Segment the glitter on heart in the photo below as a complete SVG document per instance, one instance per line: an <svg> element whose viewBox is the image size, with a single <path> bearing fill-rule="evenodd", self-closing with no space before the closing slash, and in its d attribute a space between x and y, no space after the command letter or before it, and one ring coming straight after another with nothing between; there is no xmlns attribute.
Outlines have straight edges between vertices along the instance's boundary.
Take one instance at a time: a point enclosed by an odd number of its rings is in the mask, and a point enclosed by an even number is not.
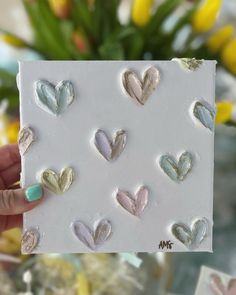
<svg viewBox="0 0 236 295"><path fill-rule="evenodd" d="M72 183L74 179L74 172L72 168L68 167L66 167L61 171L59 176L54 170L48 169L44 170L41 174L41 182L44 187L50 191L56 194L62 194L68 190Z"/></svg>
<svg viewBox="0 0 236 295"><path fill-rule="evenodd" d="M72 223L72 232L74 233L75 237L79 239L82 243L92 250L95 250L105 242L111 236L112 230L112 226L110 221L106 219L104 219L96 223L94 231L92 230L82 222L83 221L78 220Z"/></svg>
<svg viewBox="0 0 236 295"><path fill-rule="evenodd" d="M147 188L143 186L141 186L137 191L134 196L128 192L127 191L119 190L117 191L116 195L116 199L119 204L127 211L133 215L139 217L146 207L148 202L148 193L149 193Z"/></svg>
<svg viewBox="0 0 236 295"><path fill-rule="evenodd" d="M201 218L194 220L191 225L191 227L183 223L176 223L172 225L171 230L172 233L175 237L177 239L186 246L189 250L193 250L199 247L200 245L203 241L208 236L209 230L209 223L207 219L205 218Z"/></svg>
<svg viewBox="0 0 236 295"><path fill-rule="evenodd" d="M38 245L40 238L40 234L38 230L39 229L33 228L29 228L31 229L26 230L24 234L23 235L21 243L21 250L23 254L31 254Z"/></svg>
<svg viewBox="0 0 236 295"><path fill-rule="evenodd" d="M122 83L125 90L128 95L139 103L139 104L144 105L156 88L160 80L160 76L159 72L155 67L151 66L144 73L143 78L141 81L138 77L135 72L134 72L130 70L125 71L122 76Z"/></svg>
<svg viewBox="0 0 236 295"><path fill-rule="evenodd" d="M162 155L159 160L159 164L162 169L172 180L177 182L179 181L183 181L191 170L193 165L193 159L192 155L188 152L183 152L179 158L178 162L175 160L173 156L166 154L167 155Z"/></svg>
<svg viewBox="0 0 236 295"><path fill-rule="evenodd" d="M190 71L194 71L198 70L203 63L203 60L198 60L195 58L174 58L171 60L178 62L181 67L186 70Z"/></svg>
<svg viewBox="0 0 236 295"><path fill-rule="evenodd" d="M36 102L39 107L50 114L54 115L56 116L61 114L66 111L69 106L70 105L71 105L74 99L75 95L73 86L71 82L69 81L64 80L58 83L56 86L49 82L45 80L40 80L35 83L36 98Z"/></svg>
<svg viewBox="0 0 236 295"><path fill-rule="evenodd" d="M18 136L18 143L21 156L22 155L24 155L27 151L35 139L34 133L32 129L29 127L25 127L21 129Z"/></svg>

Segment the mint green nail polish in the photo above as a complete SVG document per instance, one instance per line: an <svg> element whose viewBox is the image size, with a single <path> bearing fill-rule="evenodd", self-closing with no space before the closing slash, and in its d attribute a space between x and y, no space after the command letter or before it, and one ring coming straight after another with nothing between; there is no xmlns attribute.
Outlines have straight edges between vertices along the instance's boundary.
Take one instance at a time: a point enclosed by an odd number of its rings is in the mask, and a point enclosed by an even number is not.
<svg viewBox="0 0 236 295"><path fill-rule="evenodd" d="M33 202L38 200L43 196L43 192L42 187L40 184L37 184L30 186L26 189L25 193L27 201L29 202Z"/></svg>

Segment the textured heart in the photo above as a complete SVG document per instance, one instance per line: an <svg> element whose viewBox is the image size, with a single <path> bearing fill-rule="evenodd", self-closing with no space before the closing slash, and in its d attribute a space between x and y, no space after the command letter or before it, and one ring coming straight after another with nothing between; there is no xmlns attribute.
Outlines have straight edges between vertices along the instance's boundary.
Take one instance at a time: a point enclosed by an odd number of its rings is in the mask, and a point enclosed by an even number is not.
<svg viewBox="0 0 236 295"><path fill-rule="evenodd" d="M175 58L171 60L177 61L180 65L181 66L185 69L191 71L195 71L203 64L203 60L198 60L195 58Z"/></svg>
<svg viewBox="0 0 236 295"><path fill-rule="evenodd" d="M184 152L180 157L178 161L178 162L170 155L162 155L159 162L160 166L165 173L173 180L177 182L178 181L183 181L187 175L191 170L192 169L193 161L192 155L188 152Z"/></svg>
<svg viewBox="0 0 236 295"><path fill-rule="evenodd" d="M87 227L83 222L79 220L75 221L72 225L72 230L76 237L84 244L91 249L94 250L99 246L101 246L110 236L112 232L112 227L110 221L106 219L102 219L97 225L94 231Z"/></svg>
<svg viewBox="0 0 236 295"><path fill-rule="evenodd" d="M39 231L35 228L29 228L24 234L22 238L21 245L21 250L23 254L31 254L33 251L38 245L40 237Z"/></svg>
<svg viewBox="0 0 236 295"><path fill-rule="evenodd" d="M63 113L73 101L75 96L74 91L73 84L69 81L64 81L64 80L60 82L55 86L47 81L45 80L40 80L36 82L36 102L40 108L53 115L58 115Z"/></svg>
<svg viewBox="0 0 236 295"><path fill-rule="evenodd" d="M119 204L126 210L133 215L138 216L142 213L147 205L148 201L148 189L145 187L143 186L139 188L135 195L135 197L129 193L130 192L118 190L117 195L116 193L116 198Z"/></svg>
<svg viewBox="0 0 236 295"><path fill-rule="evenodd" d="M55 172L52 170L48 169L42 172L41 177L41 182L43 186L52 192L56 194L61 194L68 190L72 183L74 179L74 172L72 168L68 167L63 169L59 175Z"/></svg>
<svg viewBox="0 0 236 295"><path fill-rule="evenodd" d="M129 70L123 73L123 77L122 80L124 88L129 96L137 101L139 104L144 105L152 93L153 93L157 86L160 80L160 76L159 71L153 66L149 68L144 72L143 81L141 81L133 71Z"/></svg>
<svg viewBox="0 0 236 295"><path fill-rule="evenodd" d="M107 161L111 161L117 159L123 151L126 144L127 136L125 131L124 130L120 130L116 132L113 142L111 141L103 130L97 130L95 134L94 142L96 147L99 152Z"/></svg>
<svg viewBox="0 0 236 295"><path fill-rule="evenodd" d="M214 130L215 111L215 109L209 104L205 101L197 101L194 106L193 111L194 116L200 121L203 125L204 126L212 131Z"/></svg>
<svg viewBox="0 0 236 295"><path fill-rule="evenodd" d="M179 223L173 224L171 230L173 235L189 249L191 250L199 247L199 246L203 240L207 237L209 228L209 224L207 219L205 218L200 218L202 219L198 219L192 223L191 228L189 228L186 224L182 223Z"/></svg>
<svg viewBox="0 0 236 295"><path fill-rule="evenodd" d="M28 149L32 143L35 139L34 133L33 133L32 129L28 127L25 127L21 129L18 136L18 142L19 148L21 155L24 155L25 153Z"/></svg>
<svg viewBox="0 0 236 295"><path fill-rule="evenodd" d="M236 279L231 279L228 284L228 286L226 286L219 275L212 273L210 277L210 285L212 292L214 292L215 295L235 295L236 293Z"/></svg>

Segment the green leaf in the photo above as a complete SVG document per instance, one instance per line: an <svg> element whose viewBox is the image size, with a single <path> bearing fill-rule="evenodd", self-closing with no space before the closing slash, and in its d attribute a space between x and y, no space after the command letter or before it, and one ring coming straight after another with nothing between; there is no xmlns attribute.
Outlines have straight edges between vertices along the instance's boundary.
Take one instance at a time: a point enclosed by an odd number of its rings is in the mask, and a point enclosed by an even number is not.
<svg viewBox="0 0 236 295"><path fill-rule="evenodd" d="M33 29L35 36L36 47L42 52L43 52L46 57L53 59L70 59L71 56L67 49L63 40L63 36L60 29L60 24L59 26L60 21L55 17L48 5L48 3L46 0L34 1L24 0L24 4L27 12L30 18Z"/></svg>
<svg viewBox="0 0 236 295"><path fill-rule="evenodd" d="M236 127L236 122L232 121L229 121L225 123L225 125L233 127Z"/></svg>
<svg viewBox="0 0 236 295"><path fill-rule="evenodd" d="M136 28L132 27L133 26L129 26L127 27L121 27L119 31L116 35L117 40L121 40L126 38L129 37L133 36L133 33L134 35L137 31Z"/></svg>
<svg viewBox="0 0 236 295"><path fill-rule="evenodd" d="M95 3L95 8L93 12L93 23L96 41L100 44L104 42L114 32L120 27L120 25L117 18L117 11L119 3L119 0L111 0L107 1L101 0L96 0Z"/></svg>
<svg viewBox="0 0 236 295"><path fill-rule="evenodd" d="M88 5L87 0L73 0L72 2L72 6L73 8L71 14L72 12L72 15L73 21L75 25L83 28L88 34L93 35L94 30L93 29L93 23L92 16L93 14L91 10L90 12Z"/></svg>
<svg viewBox="0 0 236 295"><path fill-rule="evenodd" d="M99 50L100 58L104 60L123 60L124 58L124 52L123 48L120 43L117 42L115 43L110 40L108 41L99 47Z"/></svg>
<svg viewBox="0 0 236 295"><path fill-rule="evenodd" d="M19 94L17 88L15 87L1 86L0 89L0 100L7 99L10 107L15 107L19 105Z"/></svg>
<svg viewBox="0 0 236 295"><path fill-rule="evenodd" d="M15 75L14 75L11 73L3 69L0 69L0 86L5 83L11 83L9 84L15 83Z"/></svg>
<svg viewBox="0 0 236 295"><path fill-rule="evenodd" d="M74 28L73 24L69 21L67 20L65 20L61 22L60 27L61 25L61 30L63 33L63 38L66 45L67 49L71 54L72 57L77 60L84 59L83 55L81 54L75 46L72 39L73 38Z"/></svg>
<svg viewBox="0 0 236 295"><path fill-rule="evenodd" d="M18 106L19 102L19 93L16 84L16 80L15 75L3 69L0 69L0 101L4 99L8 99L10 107L14 107Z"/></svg>
<svg viewBox="0 0 236 295"><path fill-rule="evenodd" d="M9 92L7 96L3 98L0 97L0 101L4 100L2 99L7 99L8 103L8 106L10 110L14 108L14 109L17 108L18 108L19 104L19 96L18 94Z"/></svg>
<svg viewBox="0 0 236 295"><path fill-rule="evenodd" d="M145 29L146 32L148 36L158 31L159 30L161 25L166 18L185 0L166 0L158 7L156 12L152 17L150 21L147 25Z"/></svg>
<svg viewBox="0 0 236 295"><path fill-rule="evenodd" d="M143 59L144 49L144 39L142 35L140 32L136 32L136 33L129 37L127 40L126 44L124 45L126 49L126 58L129 60L136 60Z"/></svg>

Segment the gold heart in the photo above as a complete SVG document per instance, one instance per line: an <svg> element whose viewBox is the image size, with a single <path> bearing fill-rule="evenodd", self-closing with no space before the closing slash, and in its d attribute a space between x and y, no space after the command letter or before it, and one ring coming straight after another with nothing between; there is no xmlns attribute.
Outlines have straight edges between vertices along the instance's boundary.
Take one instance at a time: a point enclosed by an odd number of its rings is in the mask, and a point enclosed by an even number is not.
<svg viewBox="0 0 236 295"><path fill-rule="evenodd" d="M123 86L127 94L132 98L136 100L139 104L144 105L156 88L160 80L160 76L159 72L155 67L151 66L151 67L147 69L144 73L143 78L144 79L140 80L136 73L130 70L128 70L123 73L122 80Z"/></svg>
<svg viewBox="0 0 236 295"><path fill-rule="evenodd" d="M28 149L35 139L34 133L32 129L28 127L25 127L21 129L18 136L18 142L19 148L21 155L24 155L25 153Z"/></svg>
<svg viewBox="0 0 236 295"><path fill-rule="evenodd" d="M180 66L186 70L190 71L194 71L198 70L199 67L203 64L203 60L199 60L195 58L174 58L171 60L178 62Z"/></svg>
<svg viewBox="0 0 236 295"><path fill-rule="evenodd" d="M44 187L53 192L56 194L61 194L68 190L72 183L74 179L74 172L72 168L68 167L66 167L60 172L59 176L55 171L48 169L42 172L41 177L41 182Z"/></svg>
<svg viewBox="0 0 236 295"><path fill-rule="evenodd" d="M38 245L39 243L40 238L40 234L38 230L39 229L33 228L29 228L31 229L27 229L22 238L21 245L22 254L31 254Z"/></svg>

